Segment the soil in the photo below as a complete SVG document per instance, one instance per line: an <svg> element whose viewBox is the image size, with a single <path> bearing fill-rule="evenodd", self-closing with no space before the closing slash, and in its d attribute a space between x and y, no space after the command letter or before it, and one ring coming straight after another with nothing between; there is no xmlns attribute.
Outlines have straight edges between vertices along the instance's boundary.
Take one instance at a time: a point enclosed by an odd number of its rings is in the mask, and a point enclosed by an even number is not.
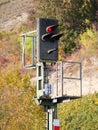
<svg viewBox="0 0 98 130"><path fill-rule="evenodd" d="M35 10L35 5L33 1L34 0L21 0L23 1L19 0L5 0L1 2L0 3L0 29L7 30L8 30L21 23L25 21L26 21L27 18L30 10Z"/></svg>

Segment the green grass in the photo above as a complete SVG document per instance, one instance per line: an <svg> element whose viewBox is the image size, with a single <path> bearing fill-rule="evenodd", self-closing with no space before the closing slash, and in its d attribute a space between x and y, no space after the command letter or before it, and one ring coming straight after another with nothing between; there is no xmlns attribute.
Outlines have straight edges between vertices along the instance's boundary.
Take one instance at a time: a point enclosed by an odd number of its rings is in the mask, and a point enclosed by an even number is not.
<svg viewBox="0 0 98 130"><path fill-rule="evenodd" d="M58 117L60 120L61 130L98 130L98 93L93 94L95 95L90 95L86 96L81 99L72 101L65 103L60 104L58 107Z"/></svg>

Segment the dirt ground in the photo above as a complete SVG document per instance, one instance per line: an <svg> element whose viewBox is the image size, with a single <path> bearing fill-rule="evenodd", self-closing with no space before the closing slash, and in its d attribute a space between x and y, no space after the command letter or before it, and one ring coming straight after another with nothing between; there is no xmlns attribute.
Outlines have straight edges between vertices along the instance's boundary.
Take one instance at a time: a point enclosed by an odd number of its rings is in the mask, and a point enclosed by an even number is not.
<svg viewBox="0 0 98 130"><path fill-rule="evenodd" d="M36 8L35 7L33 1L34 0L21 0L23 1L19 0L5 0L1 2L0 3L0 29L10 29L14 27L16 25L17 25L22 22L25 21L28 16L28 12L32 9L32 10Z"/></svg>

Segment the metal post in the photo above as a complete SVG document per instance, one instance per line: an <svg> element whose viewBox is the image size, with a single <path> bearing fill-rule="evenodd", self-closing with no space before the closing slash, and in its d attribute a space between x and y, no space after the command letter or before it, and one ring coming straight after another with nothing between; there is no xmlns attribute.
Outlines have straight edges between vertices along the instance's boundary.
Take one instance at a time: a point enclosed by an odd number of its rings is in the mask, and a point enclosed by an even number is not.
<svg viewBox="0 0 98 130"><path fill-rule="evenodd" d="M42 62L38 62L37 65L37 99L38 99L42 96L44 96L44 66Z"/></svg>
<svg viewBox="0 0 98 130"><path fill-rule="evenodd" d="M57 104L52 105L54 106L49 106L47 109L47 116L46 114L47 118L47 124L46 129L49 130L53 130L53 120L56 119L57 119Z"/></svg>
<svg viewBox="0 0 98 130"><path fill-rule="evenodd" d="M57 104L54 104L53 106L54 108L53 119L57 119Z"/></svg>
<svg viewBox="0 0 98 130"><path fill-rule="evenodd" d="M34 46L35 48L34 43L35 45L34 41L34 37L32 37L32 57L33 55L32 60L32 65L34 65L34 55L35 57L34 53L34 48L35 50Z"/></svg>
<svg viewBox="0 0 98 130"><path fill-rule="evenodd" d="M25 61L26 63L25 58L25 46L26 36L24 34L22 37L22 52L23 50L22 57L22 61L24 67L25 65Z"/></svg>
<svg viewBox="0 0 98 130"><path fill-rule="evenodd" d="M62 97L63 95L63 62L61 60L61 81L62 93Z"/></svg>
<svg viewBox="0 0 98 130"><path fill-rule="evenodd" d="M49 110L48 108L49 118L48 116L49 126L49 130L53 130L53 109L52 106Z"/></svg>
<svg viewBox="0 0 98 130"><path fill-rule="evenodd" d="M56 96L58 96L58 61L56 64Z"/></svg>
<svg viewBox="0 0 98 130"><path fill-rule="evenodd" d="M82 98L82 63L80 63L80 95Z"/></svg>

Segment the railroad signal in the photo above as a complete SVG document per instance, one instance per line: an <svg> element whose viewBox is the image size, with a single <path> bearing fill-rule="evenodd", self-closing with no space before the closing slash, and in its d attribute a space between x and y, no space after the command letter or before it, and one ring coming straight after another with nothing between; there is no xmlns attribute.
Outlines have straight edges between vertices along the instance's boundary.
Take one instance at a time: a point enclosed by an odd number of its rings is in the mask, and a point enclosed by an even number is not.
<svg viewBox="0 0 98 130"><path fill-rule="evenodd" d="M37 26L38 38L38 57L39 61L45 61L43 60L47 61L45 60L50 61L57 61L58 59L58 41L63 34L58 34L58 25L59 27L58 22L56 19L50 19L40 18L39 17Z"/></svg>

